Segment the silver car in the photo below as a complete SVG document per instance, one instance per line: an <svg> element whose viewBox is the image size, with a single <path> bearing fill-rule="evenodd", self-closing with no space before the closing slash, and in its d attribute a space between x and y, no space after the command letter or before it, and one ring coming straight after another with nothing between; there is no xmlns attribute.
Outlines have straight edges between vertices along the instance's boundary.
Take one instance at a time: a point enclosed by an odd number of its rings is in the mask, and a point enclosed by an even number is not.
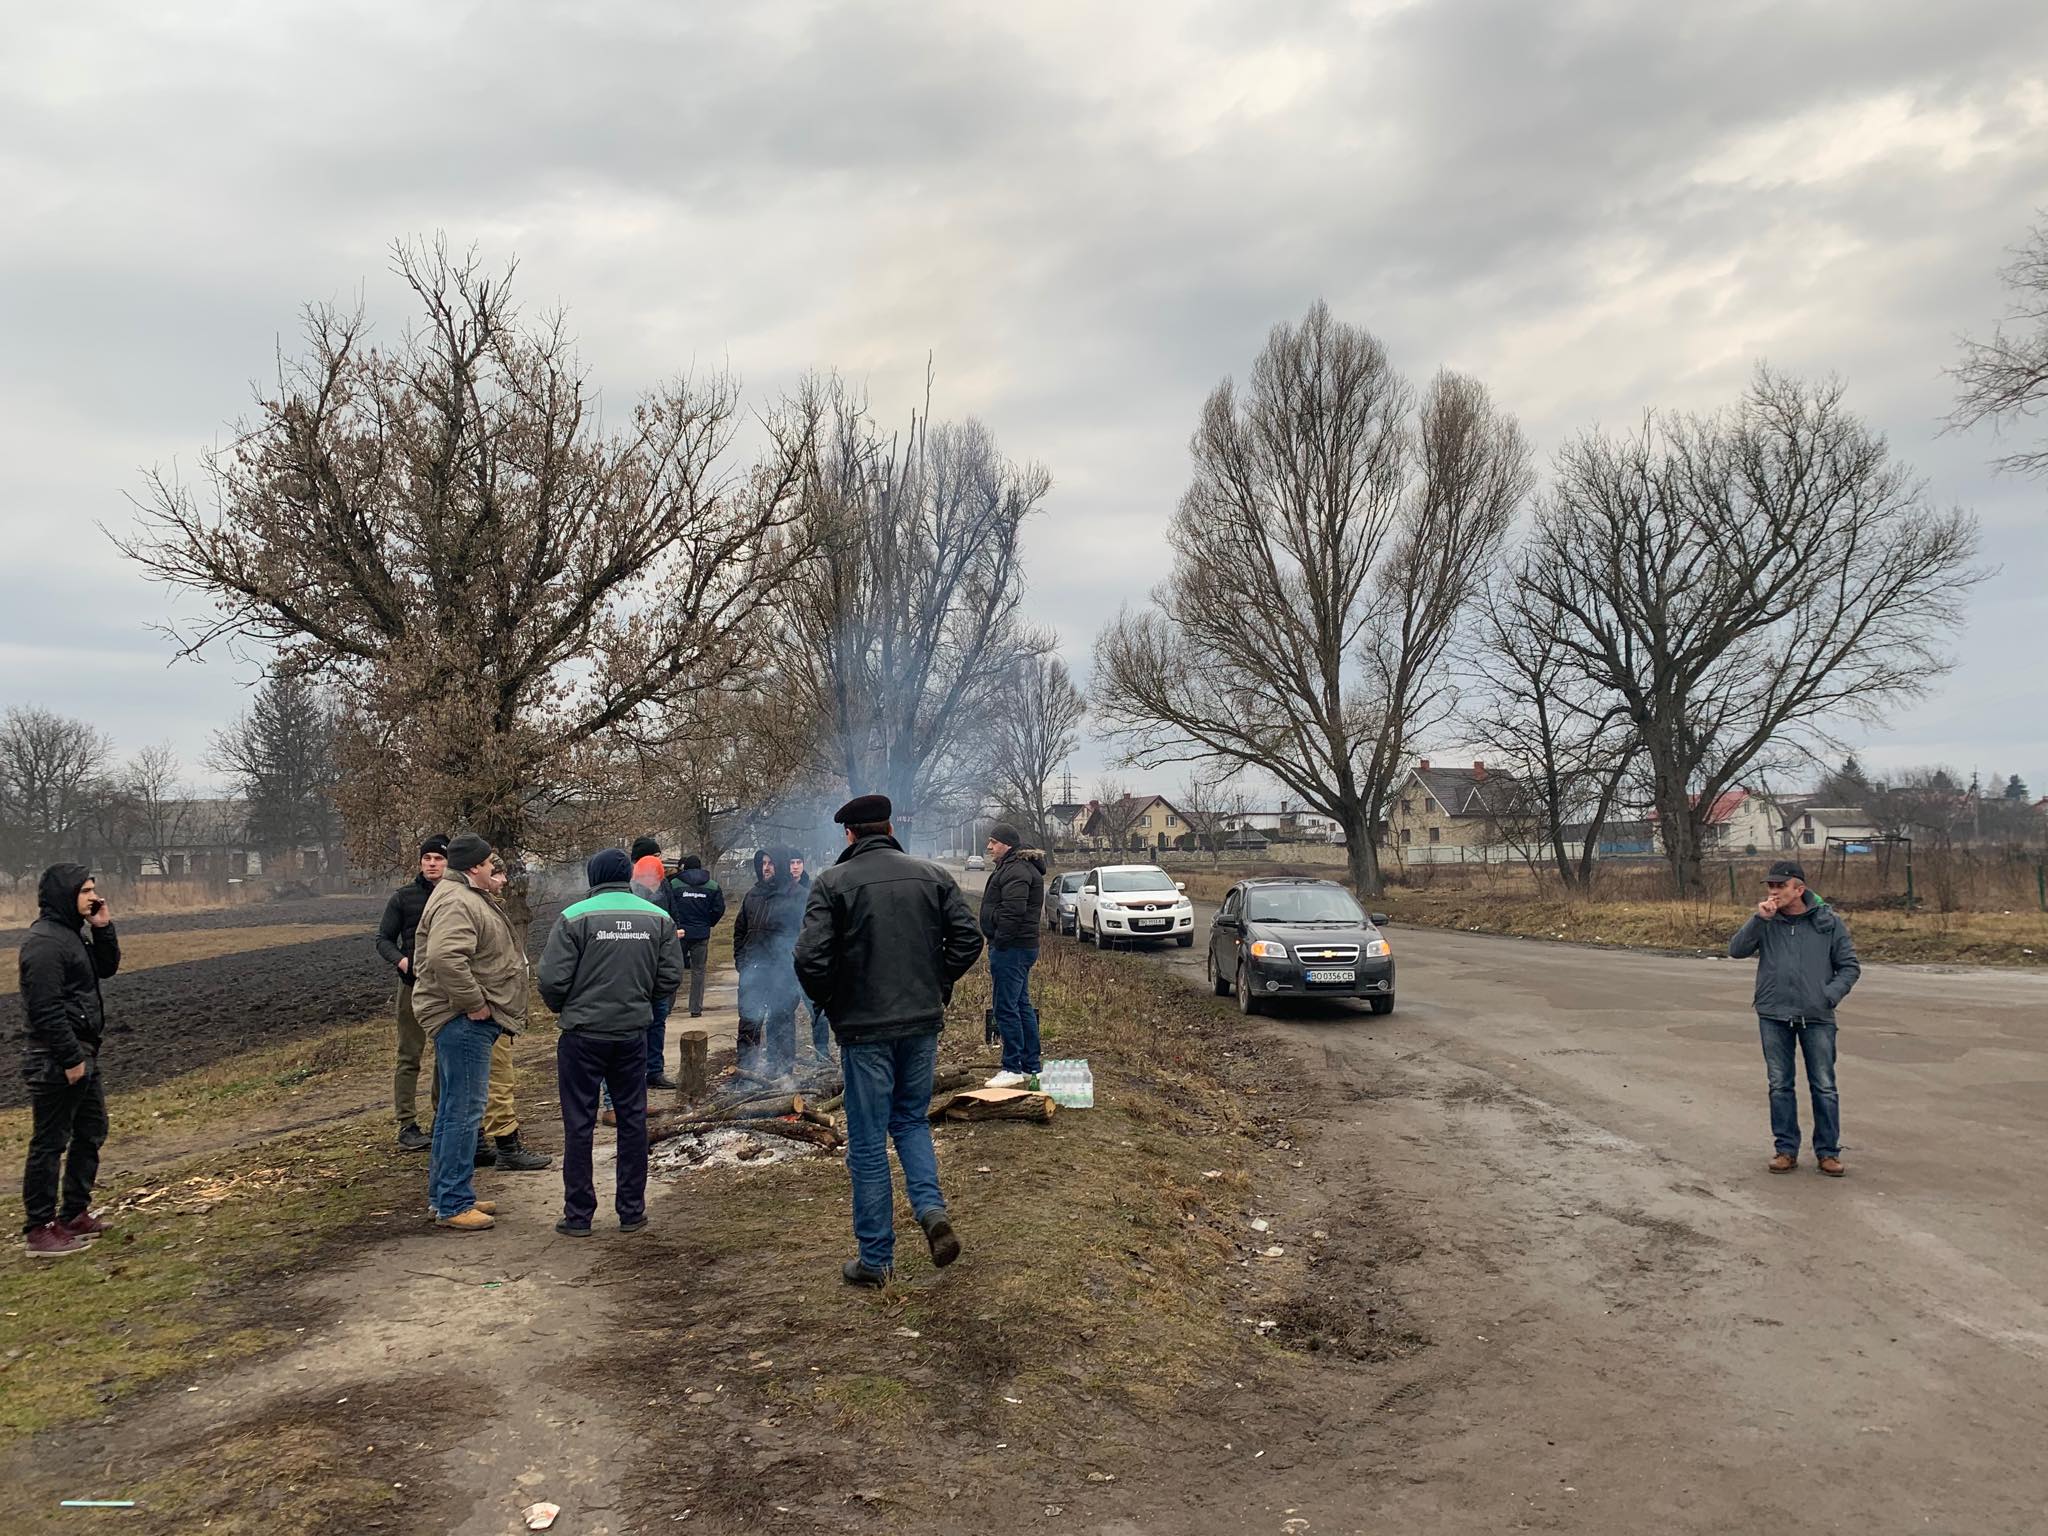
<svg viewBox="0 0 2048 1536"><path fill-rule="evenodd" d="M1066 935L1077 932L1078 911L1077 896L1085 877L1085 872L1073 872L1058 876L1047 885L1043 911L1045 927L1056 934Z"/></svg>

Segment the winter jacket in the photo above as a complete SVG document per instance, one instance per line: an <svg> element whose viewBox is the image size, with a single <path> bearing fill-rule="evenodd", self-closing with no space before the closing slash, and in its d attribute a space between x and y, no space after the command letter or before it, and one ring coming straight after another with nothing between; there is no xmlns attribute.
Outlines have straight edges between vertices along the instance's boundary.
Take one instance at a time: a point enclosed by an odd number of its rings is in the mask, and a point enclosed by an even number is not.
<svg viewBox="0 0 2048 1536"><path fill-rule="evenodd" d="M772 880L758 881L743 900L733 930L734 961L738 974L738 1007L743 1016L758 1017L794 1008L800 994L791 961L804 913L804 888L789 879L783 850L773 852L777 871Z"/></svg>
<svg viewBox="0 0 2048 1536"><path fill-rule="evenodd" d="M688 942L708 941L712 929L725 915L726 899L721 887L707 869L695 868L686 870L668 880L665 886L666 905L683 939Z"/></svg>
<svg viewBox="0 0 2048 1536"><path fill-rule="evenodd" d="M609 884L595 887L585 899L567 907L551 929L538 966L538 990L562 1030L597 1039L641 1038L647 1031L655 1002L673 996L683 976L682 952L673 920L663 909L623 885Z"/></svg>
<svg viewBox="0 0 2048 1536"><path fill-rule="evenodd" d="M940 1030L953 985L977 962L984 944L954 877L935 864L906 855L892 837L877 835L859 839L815 880L793 963L806 994L828 1013L834 1035L845 1045L900 1039Z"/></svg>
<svg viewBox="0 0 2048 1536"><path fill-rule="evenodd" d="M377 951L395 969L401 959L412 960L418 925L427 901L439 882L430 881L422 874L393 892L382 917L376 942ZM417 981L412 967L399 974L402 984L410 988Z"/></svg>
<svg viewBox="0 0 2048 1536"><path fill-rule="evenodd" d="M1846 923L1823 901L1809 891L1807 910L1797 915L1779 914L1769 920L1753 914L1729 943L1732 959L1760 955L1755 991L1755 1010L1761 1018L1786 1022L1835 1024L1835 1009L1859 979L1861 970Z"/></svg>
<svg viewBox="0 0 2048 1536"><path fill-rule="evenodd" d="M487 1006L492 1018L509 1034L524 1026L528 1005L528 965L525 948L500 906L461 875L453 872L437 884L422 913L415 940L416 983L413 998L415 1018L430 1035L458 1014L472 1014Z"/></svg>
<svg viewBox="0 0 2048 1536"><path fill-rule="evenodd" d="M980 930L991 948L1038 948L1044 898L1045 856L1042 850L1013 848L988 873L981 903L979 921Z"/></svg>
<svg viewBox="0 0 2048 1536"><path fill-rule="evenodd" d="M58 864L44 872L38 887L39 915L31 925L18 951L19 988L25 1019L22 1072L29 1084L60 1083L70 1068L96 1060L105 1029L105 1010L98 982L117 973L120 948L113 923L93 928L77 911L78 894L91 874L82 864Z"/></svg>

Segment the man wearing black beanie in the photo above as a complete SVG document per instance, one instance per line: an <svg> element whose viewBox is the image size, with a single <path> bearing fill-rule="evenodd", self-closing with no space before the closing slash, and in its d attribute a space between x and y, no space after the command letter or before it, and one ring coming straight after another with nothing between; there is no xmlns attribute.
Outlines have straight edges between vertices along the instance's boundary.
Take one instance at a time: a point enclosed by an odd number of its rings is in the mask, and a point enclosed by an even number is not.
<svg viewBox="0 0 2048 1536"><path fill-rule="evenodd" d="M413 1009L413 954L417 928L428 898L446 873L449 838L437 832L419 842L418 875L392 893L381 920L376 941L377 952L396 971L396 1020L397 1046L394 1079L394 1108L398 1147L408 1152L426 1150L431 1141L417 1124L416 1109L418 1082L427 1039Z"/></svg>

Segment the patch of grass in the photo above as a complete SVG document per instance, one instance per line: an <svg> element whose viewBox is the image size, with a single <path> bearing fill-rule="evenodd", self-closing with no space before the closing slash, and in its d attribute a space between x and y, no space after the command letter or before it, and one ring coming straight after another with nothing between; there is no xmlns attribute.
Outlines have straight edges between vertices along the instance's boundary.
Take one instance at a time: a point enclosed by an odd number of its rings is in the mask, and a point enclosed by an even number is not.
<svg viewBox="0 0 2048 1536"><path fill-rule="evenodd" d="M83 1255L52 1261L30 1261L16 1249L0 1267L0 1442L104 1414L112 1404L154 1384L254 1353L290 1336L286 1314L254 1305L268 1280L306 1264L323 1246L377 1218L410 1218L420 1204L420 1169L391 1157L386 1124L368 1115L263 1146L191 1159L158 1173L102 1186L107 1219L116 1228Z"/></svg>
<svg viewBox="0 0 2048 1536"><path fill-rule="evenodd" d="M1269 1049L1160 968L1049 943L1033 977L1047 1057L1085 1056L1096 1075L1098 1109L1059 1112L1049 1126L1007 1121L941 1125L937 1130L941 1183L965 1251L956 1268L936 1276L906 1204L897 1202L896 1284L878 1294L844 1288L837 1269L853 1253L846 1176L836 1159L815 1157L764 1169L698 1174L617 1275L623 1315L666 1320L629 1366L636 1386L667 1403L713 1392L715 1401L649 1414L641 1508L646 1518L688 1506L741 1523L774 1506L810 1503L821 1488L861 1489L860 1497L920 1507L949 1481L971 1482L980 1456L1070 1477L1075 1465L1143 1444L1144 1426L1221 1380L1259 1349L1228 1304L1244 1195L1272 1125L1259 1111L1279 1099ZM956 992L941 1056L978 1061L988 981L977 971ZM845 1463L759 1467L749 1435L762 1420ZM618 1372L618 1362L595 1358L593 1372Z"/></svg>
<svg viewBox="0 0 2048 1536"><path fill-rule="evenodd" d="M1462 930L1622 946L1722 952L1751 909L1723 899L1694 902L1577 901L1475 887L1460 889L1389 889L1381 900L1397 922ZM1953 913L1849 910L1842 913L1864 960L1906 963L1973 963L2025 966L2048 965L2048 914L2023 911L2007 913Z"/></svg>

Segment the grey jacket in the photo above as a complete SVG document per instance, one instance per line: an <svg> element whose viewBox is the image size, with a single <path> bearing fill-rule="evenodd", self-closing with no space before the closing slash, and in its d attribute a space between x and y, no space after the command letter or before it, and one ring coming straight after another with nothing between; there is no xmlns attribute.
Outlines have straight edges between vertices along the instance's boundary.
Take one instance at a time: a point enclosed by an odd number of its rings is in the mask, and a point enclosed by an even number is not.
<svg viewBox="0 0 2048 1536"><path fill-rule="evenodd" d="M1779 915L1769 920L1753 914L1730 942L1729 953L1732 959L1760 955L1755 992L1755 1009L1760 1017L1784 1022L1835 1024L1835 1009L1861 976L1848 927L1824 901L1808 892L1808 909L1797 916Z"/></svg>
<svg viewBox="0 0 2048 1536"><path fill-rule="evenodd" d="M541 998L557 1015L559 1029L594 1039L627 1039L645 1036L656 1000L673 996L683 976L682 954L675 923L665 910L618 883L595 887L587 898L567 908L551 929L540 960L537 981Z"/></svg>

